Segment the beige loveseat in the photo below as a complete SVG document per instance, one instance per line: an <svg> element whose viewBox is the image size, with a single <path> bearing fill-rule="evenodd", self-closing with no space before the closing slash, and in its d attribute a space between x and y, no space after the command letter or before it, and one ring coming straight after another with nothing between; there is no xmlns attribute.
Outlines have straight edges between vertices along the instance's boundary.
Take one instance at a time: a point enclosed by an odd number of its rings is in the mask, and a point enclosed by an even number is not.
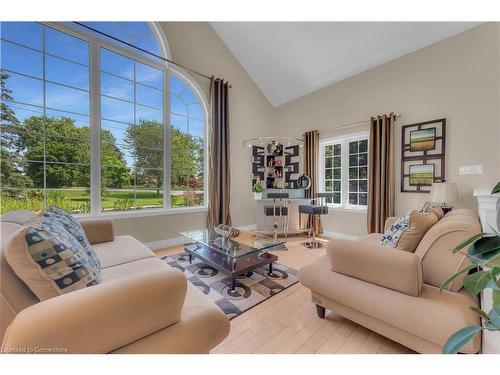
<svg viewBox="0 0 500 375"><path fill-rule="evenodd" d="M229 334L229 321L223 312L199 290L187 281L182 272L169 266L145 246L131 236L114 236L113 223L110 219L84 219L80 221L101 263L101 284L65 294L40 302L21 280L14 273L5 260L4 249L10 235L20 228L22 224L33 218L35 214L27 211L16 211L1 216L0 315L0 338L3 353L17 352L26 353L48 352L89 353L207 353Z"/></svg>
<svg viewBox="0 0 500 375"><path fill-rule="evenodd" d="M447 290L440 293L439 288L443 281L468 261L461 253L453 255L451 250L463 240L481 231L479 219L472 210L457 209L448 213L428 230L413 253L397 249L379 246L381 234L372 234L355 241L332 239L327 250L327 254L298 271L300 282L311 290L313 302L317 304L318 314L324 318L325 309L331 310L355 322L421 353L440 353L448 337L456 331L466 326L479 324L479 318L468 306L477 306L477 301L464 290L461 283L465 275L456 279ZM480 348L480 338L478 335L460 351L467 353L477 353ZM394 219L389 219L387 225Z"/></svg>

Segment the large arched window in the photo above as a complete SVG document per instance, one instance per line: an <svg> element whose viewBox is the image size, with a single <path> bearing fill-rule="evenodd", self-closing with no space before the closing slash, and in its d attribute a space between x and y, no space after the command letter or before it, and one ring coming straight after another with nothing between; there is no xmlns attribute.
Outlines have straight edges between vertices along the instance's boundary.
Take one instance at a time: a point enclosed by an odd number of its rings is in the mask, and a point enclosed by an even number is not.
<svg viewBox="0 0 500 375"><path fill-rule="evenodd" d="M189 207L205 207L206 153L206 104L194 82L180 72L171 70L163 61L75 24L47 24L32 22L2 22L1 27L2 138L1 165L1 183L2 213L15 209L38 209L53 203L78 213L141 210L159 211ZM165 55L168 50L151 24L138 22L93 22L88 26L159 55Z"/></svg>

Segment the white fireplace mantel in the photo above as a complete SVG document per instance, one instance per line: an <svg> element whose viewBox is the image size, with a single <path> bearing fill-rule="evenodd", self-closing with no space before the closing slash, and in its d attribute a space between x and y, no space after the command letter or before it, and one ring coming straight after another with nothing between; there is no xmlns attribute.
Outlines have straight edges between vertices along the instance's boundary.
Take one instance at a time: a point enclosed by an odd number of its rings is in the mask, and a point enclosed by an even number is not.
<svg viewBox="0 0 500 375"><path fill-rule="evenodd" d="M489 190L475 189L473 193L477 200L478 206L478 214L480 218L482 227L484 232L492 234L496 232L500 232L500 228L498 228L497 210L497 206L499 203L500 198L500 194L491 194Z"/></svg>
<svg viewBox="0 0 500 375"><path fill-rule="evenodd" d="M480 218L483 232L490 233L499 232L499 221L497 211L500 210L500 194L492 195L489 191L475 190L473 195L477 198L478 206L478 214ZM495 332L483 331L482 353L487 354L500 354L500 333ZM488 312L492 307L492 295L490 290L487 290L481 294L481 306L484 311Z"/></svg>

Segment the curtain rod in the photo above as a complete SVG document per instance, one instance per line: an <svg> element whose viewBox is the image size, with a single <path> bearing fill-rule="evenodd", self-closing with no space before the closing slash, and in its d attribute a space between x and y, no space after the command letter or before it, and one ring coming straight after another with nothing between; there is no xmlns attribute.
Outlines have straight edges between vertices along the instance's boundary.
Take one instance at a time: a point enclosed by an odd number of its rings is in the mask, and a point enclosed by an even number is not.
<svg viewBox="0 0 500 375"><path fill-rule="evenodd" d="M204 74L190 68L175 62L162 56L156 54L147 50L122 40L107 33L98 30L92 27L76 21L72 21L76 24L87 29L107 37L133 48L169 63L179 67L197 75L207 79L211 81L213 77L208 76ZM232 88L231 84L227 85Z"/></svg>
<svg viewBox="0 0 500 375"><path fill-rule="evenodd" d="M331 127L323 129L317 130L320 132L331 130L337 130L349 128L357 126L366 123L368 123L372 120L363 120L365 121L360 121L356 122L348 123L339 127ZM401 113L399 113L394 116L397 118L401 117Z"/></svg>

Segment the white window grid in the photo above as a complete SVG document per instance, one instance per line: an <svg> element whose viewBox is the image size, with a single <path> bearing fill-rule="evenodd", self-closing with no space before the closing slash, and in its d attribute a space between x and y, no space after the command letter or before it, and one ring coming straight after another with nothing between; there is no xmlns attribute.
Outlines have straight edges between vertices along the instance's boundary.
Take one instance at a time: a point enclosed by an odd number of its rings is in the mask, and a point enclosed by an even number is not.
<svg viewBox="0 0 500 375"><path fill-rule="evenodd" d="M104 214L101 209L101 184L100 177L101 167L100 141L101 119L101 97L100 76L101 72L100 59L100 49L103 48L163 71L163 121L164 129L163 150L164 154L162 170L168 172L163 174L163 212L172 213L190 210L206 209L208 205L208 125L208 110L206 101L200 89L179 69L173 66L164 65L142 55L103 39L97 37L90 33L78 30L64 23L54 22L40 22L40 24L89 42L89 72L90 78L89 91L58 83L58 85L89 92L89 113L85 114L46 107L45 100L42 106L14 101L10 104L21 106L26 105L32 108L38 108L41 114L45 115L47 110L56 111L73 115L90 117L90 216L96 216ZM204 192L203 205L198 206L171 208L170 195L171 186L170 179L170 100L169 79L170 75L174 75L186 84L197 97L202 111L203 119L193 119L202 121L204 125L203 139L204 149ZM119 216L123 214L127 216L137 213L141 216L151 213L158 213L159 209L140 209L142 210L122 212L118 211L104 213ZM43 81L44 86L47 82L52 83L43 77L42 79L28 75L3 69L8 73L21 75ZM51 54L12 41L1 39L13 44L50 55ZM185 103L187 107L189 125L189 103ZM46 160L40 161L35 162L47 164ZM81 167L89 167L89 164L82 164ZM44 180L44 191L48 189ZM62 56L54 56L60 59L65 60ZM31 160L22 160L29 163ZM45 76L45 68L42 72Z"/></svg>
<svg viewBox="0 0 500 375"><path fill-rule="evenodd" d="M366 211L367 205L351 204L349 202L349 142L368 140L369 134L368 132L358 132L343 136L324 139L320 140L319 145L319 161L318 165L319 187L319 192L332 192L326 190L328 180L329 181L337 181L333 179L330 179L327 175L328 166L325 157L325 150L330 146L340 145L341 151L341 158L340 172L341 176L340 181L341 188L340 203L328 202L327 203L329 207L357 211ZM367 146L367 156L369 150Z"/></svg>

